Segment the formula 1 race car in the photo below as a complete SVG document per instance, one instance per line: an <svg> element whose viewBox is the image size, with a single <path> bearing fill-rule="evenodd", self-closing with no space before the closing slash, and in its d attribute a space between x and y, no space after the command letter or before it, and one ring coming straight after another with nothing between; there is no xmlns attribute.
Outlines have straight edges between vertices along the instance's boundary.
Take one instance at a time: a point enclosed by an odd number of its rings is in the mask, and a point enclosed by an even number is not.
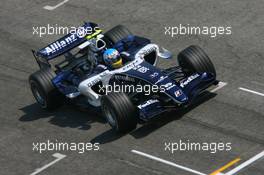
<svg viewBox="0 0 264 175"><path fill-rule="evenodd" d="M145 122L162 113L168 111L189 106L195 98L196 98L210 86L219 82L216 79L216 72L213 64L205 52L198 46L190 46L179 53L177 58L178 62L166 69L158 68L157 63L158 59L171 59L172 55L169 51L156 45L146 38L134 35L129 30L123 26L119 25L104 33L102 31L97 24L89 22L81 26L82 30L89 30L90 34L80 35L78 31L74 33L70 33L40 50L36 51L32 50L34 56L40 68L41 69L29 76L29 81L32 92L38 104L43 108L49 110L55 109L63 104L66 99L76 102L77 101L100 110L112 128L119 132L128 132L134 129L139 122ZM106 64L102 58L105 50L111 48L115 48L120 54L123 61L122 67L114 69ZM128 92L120 87L122 86L129 87Z"/></svg>

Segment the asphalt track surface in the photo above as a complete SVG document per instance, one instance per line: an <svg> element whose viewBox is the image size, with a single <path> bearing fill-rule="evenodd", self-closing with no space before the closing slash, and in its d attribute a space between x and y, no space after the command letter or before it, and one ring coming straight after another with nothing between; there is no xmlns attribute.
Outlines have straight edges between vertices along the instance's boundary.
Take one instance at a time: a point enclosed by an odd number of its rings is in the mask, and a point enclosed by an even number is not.
<svg viewBox="0 0 264 175"><path fill-rule="evenodd" d="M210 174L229 162L237 158L242 160L223 172L231 170L264 150L264 96L240 90L239 86L264 94L264 53L263 14L264 4L262 0L250 1L246 0L234 1L212 1L208 0L194 1L184 1L174 0L162 1L156 0L152 1L104 0L99 1L71 0L52 11L42 8L46 5L58 5L59 0L11 0L1 2L0 19L0 80L1 86L0 101L0 174L6 175L19 174L29 174L55 160L54 152L67 156L43 170L40 174L164 174L191 175L193 173L132 153L131 150L137 150L161 158L206 174ZM192 44L198 44L209 54L216 67L219 80L229 83L214 93L205 95L197 106L190 110L183 113L168 114L158 121L145 125L141 125L134 131L126 135L116 135L98 114L67 105L54 112L45 112L36 105L29 88L27 81L29 74L38 69L29 49L37 49L58 38L59 36L45 36L41 38L32 34L32 27L50 24L58 24L64 26L78 26L84 21L93 21L102 25L105 31L118 24L123 24L136 34L152 38L153 42L157 43L172 51L176 56L179 51ZM179 36L172 38L164 34L164 26L176 26L181 23L202 26L209 26L228 25L232 26L232 35L225 35L214 38L194 35ZM164 150L164 142L179 142L180 139L195 142L232 142L232 150L213 154L206 151L176 151L172 154ZM48 140L66 142L100 142L100 151L91 151L80 154L75 151L47 151L40 153L32 150L32 142L44 142ZM264 175L264 159L259 159L237 173L241 175ZM174 63L175 59L168 62L161 61L161 66L167 66Z"/></svg>

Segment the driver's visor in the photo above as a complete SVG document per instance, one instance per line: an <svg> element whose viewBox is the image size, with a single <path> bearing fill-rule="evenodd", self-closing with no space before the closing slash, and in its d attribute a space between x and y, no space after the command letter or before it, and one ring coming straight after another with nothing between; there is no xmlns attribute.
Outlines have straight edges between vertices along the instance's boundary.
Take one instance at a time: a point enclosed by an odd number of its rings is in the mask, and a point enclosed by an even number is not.
<svg viewBox="0 0 264 175"><path fill-rule="evenodd" d="M119 59L120 60L118 60L112 64L112 67L115 68L120 68L122 65L122 60L120 56Z"/></svg>

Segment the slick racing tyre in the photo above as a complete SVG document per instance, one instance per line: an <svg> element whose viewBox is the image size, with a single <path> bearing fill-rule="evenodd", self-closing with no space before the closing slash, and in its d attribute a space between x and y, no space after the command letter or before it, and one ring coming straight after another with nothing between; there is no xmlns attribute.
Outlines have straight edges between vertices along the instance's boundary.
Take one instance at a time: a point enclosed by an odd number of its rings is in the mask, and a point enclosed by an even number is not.
<svg viewBox="0 0 264 175"><path fill-rule="evenodd" d="M62 105L63 101L63 96L54 86L51 80L55 77L55 73L49 68L44 68L46 69L42 69L30 75L29 79L29 83L31 88L31 90L38 104L44 109L51 110L56 108Z"/></svg>
<svg viewBox="0 0 264 175"><path fill-rule="evenodd" d="M105 33L105 36L113 45L122 39L127 37L128 35L132 35L132 34L125 26L121 25L118 25L116 26L108 31L108 32Z"/></svg>
<svg viewBox="0 0 264 175"><path fill-rule="evenodd" d="M204 72L211 73L216 76L216 71L214 66L208 55L198 46L194 45L188 47L179 53L178 58L178 62L181 67L182 67L184 72L188 74L191 74L196 72L200 73Z"/></svg>
<svg viewBox="0 0 264 175"><path fill-rule="evenodd" d="M102 112L107 121L112 128L118 132L122 133L126 133L136 128L138 115L137 113L137 109L136 108L129 98L125 93L116 93L112 92L107 95L103 96L101 102Z"/></svg>

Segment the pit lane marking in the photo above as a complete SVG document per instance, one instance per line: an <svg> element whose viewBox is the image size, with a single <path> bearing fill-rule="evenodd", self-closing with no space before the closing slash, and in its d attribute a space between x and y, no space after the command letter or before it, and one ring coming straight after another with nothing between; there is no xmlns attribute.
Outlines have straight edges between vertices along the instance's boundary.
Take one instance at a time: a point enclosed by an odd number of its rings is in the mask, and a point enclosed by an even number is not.
<svg viewBox="0 0 264 175"><path fill-rule="evenodd" d="M67 156L59 153L54 153L52 156L56 158L55 160L47 164L42 167L37 169L32 173L29 175L35 175L41 172L54 164L66 157Z"/></svg>
<svg viewBox="0 0 264 175"><path fill-rule="evenodd" d="M131 152L141 156L146 157L150 159L155 160L162 163L178 168L185 171L190 172L194 174L201 175L207 175L205 174L200 172L184 166L180 165L177 164L163 159L153 156L149 154L144 153L136 150L131 150Z"/></svg>
<svg viewBox="0 0 264 175"><path fill-rule="evenodd" d="M263 151L251 158L238 166L232 170L224 174L225 175L232 175L240 171L244 168L248 166L254 162L264 157L264 149Z"/></svg>
<svg viewBox="0 0 264 175"><path fill-rule="evenodd" d="M53 10L54 10L59 7L68 2L70 0L65 0L61 2L54 6L47 5L43 7L44 9L52 11Z"/></svg>
<svg viewBox="0 0 264 175"><path fill-rule="evenodd" d="M216 170L209 175L218 175L222 174L223 175L221 172L227 169L235 164L241 160L240 158L237 158L233 160L222 167Z"/></svg>
<svg viewBox="0 0 264 175"><path fill-rule="evenodd" d="M212 93L217 91L227 85L227 83L226 82L222 82L220 81L217 86L217 87L209 91L211 92L212 92Z"/></svg>
<svg viewBox="0 0 264 175"><path fill-rule="evenodd" d="M241 87L240 87L237 89L247 92L252 93L257 95L262 96L264 97L264 94L256 91L245 88Z"/></svg>

